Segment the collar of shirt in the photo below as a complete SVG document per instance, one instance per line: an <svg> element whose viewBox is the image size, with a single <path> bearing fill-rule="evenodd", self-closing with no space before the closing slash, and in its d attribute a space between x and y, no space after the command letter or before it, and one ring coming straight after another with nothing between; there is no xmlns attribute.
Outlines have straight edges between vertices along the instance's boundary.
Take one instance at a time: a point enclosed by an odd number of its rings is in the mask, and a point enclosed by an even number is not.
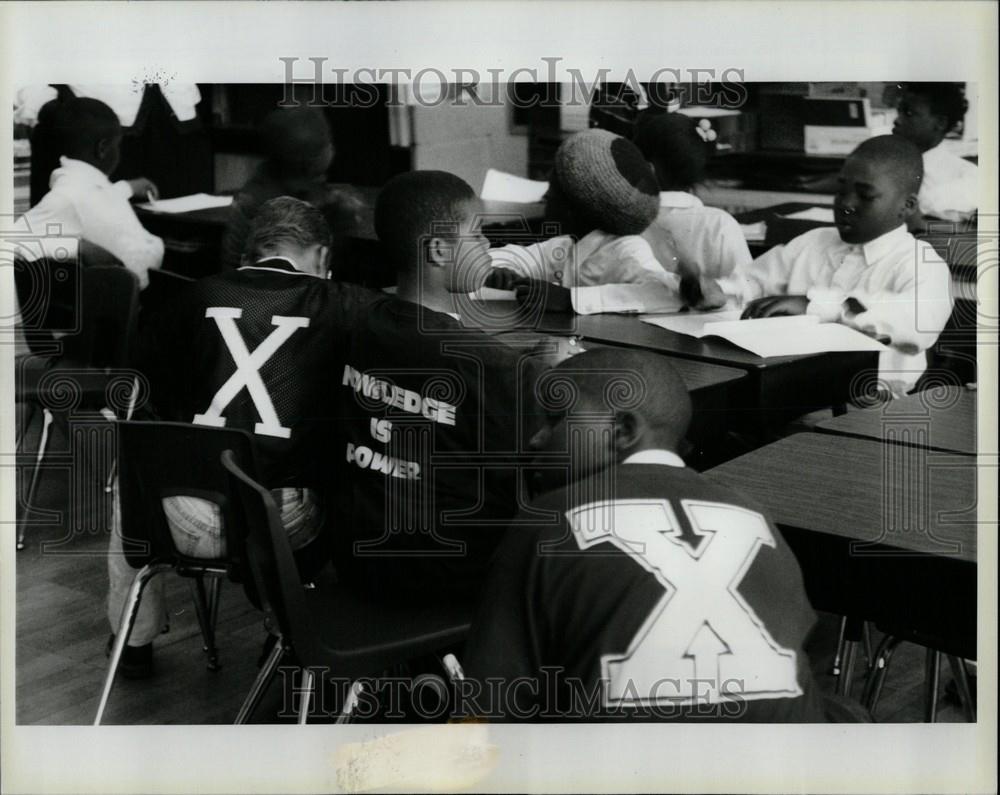
<svg viewBox="0 0 1000 795"><path fill-rule="evenodd" d="M663 191L659 193L659 201L660 207L673 208L686 208L699 207L703 206L703 202L696 196L690 193L682 191Z"/></svg>
<svg viewBox="0 0 1000 795"><path fill-rule="evenodd" d="M66 157L60 156L60 167L52 172L50 179L50 187L53 187L58 178L66 176L75 180L88 181L97 186L108 187L112 184L108 178L101 170L86 162Z"/></svg>
<svg viewBox="0 0 1000 795"><path fill-rule="evenodd" d="M674 452L664 449L647 449L633 454L625 459L621 464L653 464L683 468L685 467L683 460Z"/></svg>
<svg viewBox="0 0 1000 795"><path fill-rule="evenodd" d="M297 265L292 259L282 256L270 256L259 259L253 265L244 265L236 270L267 270L285 273L293 273L297 275L311 275L299 269Z"/></svg>
<svg viewBox="0 0 1000 795"><path fill-rule="evenodd" d="M860 249L868 265L873 265L897 247L905 242L908 243L912 237L903 224L877 238L864 244L851 246L855 250Z"/></svg>

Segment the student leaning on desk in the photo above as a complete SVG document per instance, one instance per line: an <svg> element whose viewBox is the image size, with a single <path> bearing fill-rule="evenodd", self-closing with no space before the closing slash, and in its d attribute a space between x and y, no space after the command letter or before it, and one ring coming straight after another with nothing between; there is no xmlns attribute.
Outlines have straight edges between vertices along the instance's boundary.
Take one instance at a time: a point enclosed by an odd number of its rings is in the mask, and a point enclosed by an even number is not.
<svg viewBox="0 0 1000 795"><path fill-rule="evenodd" d="M879 356L880 379L888 390L897 395L910 390L926 367L926 349L934 343L951 315L950 269L930 245L907 232L906 221L916 210L922 167L919 149L901 137L889 135L867 139L847 158L840 173L834 207L835 227L816 228L781 246L774 247L745 268L739 268L728 278L717 280L724 291L744 306L743 318L807 314L849 325L885 343L890 347Z"/></svg>

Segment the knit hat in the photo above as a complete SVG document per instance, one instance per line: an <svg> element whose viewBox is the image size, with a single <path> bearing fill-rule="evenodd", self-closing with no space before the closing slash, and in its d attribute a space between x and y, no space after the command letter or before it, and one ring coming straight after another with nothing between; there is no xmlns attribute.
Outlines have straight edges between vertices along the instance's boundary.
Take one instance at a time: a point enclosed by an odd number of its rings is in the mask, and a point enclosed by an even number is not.
<svg viewBox="0 0 1000 795"><path fill-rule="evenodd" d="M589 226L617 235L641 234L657 216L659 206L657 185L653 172L636 146L626 139L605 130L591 129L575 134L563 142L556 154L552 179L574 212Z"/></svg>

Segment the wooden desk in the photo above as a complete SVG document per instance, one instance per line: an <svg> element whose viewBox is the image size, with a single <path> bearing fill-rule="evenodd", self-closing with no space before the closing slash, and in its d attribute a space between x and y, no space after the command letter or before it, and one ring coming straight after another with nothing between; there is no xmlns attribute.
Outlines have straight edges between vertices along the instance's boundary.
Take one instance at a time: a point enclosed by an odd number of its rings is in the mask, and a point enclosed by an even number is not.
<svg viewBox="0 0 1000 795"><path fill-rule="evenodd" d="M883 406L862 410L853 410L841 416L820 422L815 428L820 432L924 448L929 450L975 456L977 452L976 421L977 392L963 387L941 387L927 390L899 399L891 400Z"/></svg>
<svg viewBox="0 0 1000 795"><path fill-rule="evenodd" d="M731 397L729 416L735 426L756 432L764 436L792 418L813 410L847 403L851 395L863 392L863 380L874 378L877 373L877 354L872 352L849 352L763 358L720 339L701 339L669 331L643 322L635 315L591 315L575 317L573 332L586 339L626 347L637 347L684 359L690 359L744 370L748 374Z"/></svg>
<svg viewBox="0 0 1000 795"><path fill-rule="evenodd" d="M967 456L941 454L922 449L815 433L804 433L785 438L708 471L709 478L756 500L778 525L800 563L809 597L815 608L869 620L893 628L893 632L934 646L946 652L970 658L976 656L976 463Z"/></svg>

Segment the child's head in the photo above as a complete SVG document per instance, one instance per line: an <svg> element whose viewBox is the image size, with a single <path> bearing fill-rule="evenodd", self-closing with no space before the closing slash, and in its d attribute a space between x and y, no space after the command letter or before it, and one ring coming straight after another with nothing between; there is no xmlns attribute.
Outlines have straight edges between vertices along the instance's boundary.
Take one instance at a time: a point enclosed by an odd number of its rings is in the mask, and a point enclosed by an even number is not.
<svg viewBox="0 0 1000 795"><path fill-rule="evenodd" d="M327 172L333 160L334 152L330 128L323 112L319 109L303 106L292 108L281 108L270 113L261 124L260 133L268 161L278 177L293 189L325 182Z"/></svg>
<svg viewBox="0 0 1000 795"><path fill-rule="evenodd" d="M53 139L57 144L60 155L89 163L109 176L114 172L119 163L122 132L120 121L112 109L104 103L96 99L75 97L55 105L51 117Z"/></svg>
<svg viewBox="0 0 1000 795"><path fill-rule="evenodd" d="M531 449L538 454L531 478L539 491L566 483L565 470L560 474L553 472L553 456L568 456L569 480L579 480L643 450L660 449L676 451L687 433L692 415L691 401L685 384L665 358L651 352L632 349L590 349L564 360L539 381L540 401L548 416L547 424L530 440Z"/></svg>
<svg viewBox="0 0 1000 795"><path fill-rule="evenodd" d="M915 82L904 84L897 106L898 115L893 127L893 133L913 142L922 152L938 145L946 135L963 120L968 108L963 84L943 82Z"/></svg>
<svg viewBox="0 0 1000 795"><path fill-rule="evenodd" d="M695 120L680 113L658 113L643 115L638 122L633 140L654 169L660 189L666 191L688 191L702 179L709 155L709 146L699 134Z"/></svg>
<svg viewBox="0 0 1000 795"><path fill-rule="evenodd" d="M659 204L656 182L651 169L636 146L626 139L604 130L590 129L575 134L563 142L557 151L547 201L547 214L549 218L562 224L564 233L582 236L596 229L617 235L641 234L657 216Z"/></svg>
<svg viewBox="0 0 1000 795"><path fill-rule="evenodd" d="M917 195L923 175L922 155L915 145L903 138L893 135L884 135L868 139L856 148L846 160L838 177L838 188L834 204L835 221L841 237L845 242L856 244L866 243L890 231L904 223L917 207Z"/></svg>
<svg viewBox="0 0 1000 795"><path fill-rule="evenodd" d="M377 199L375 209L375 230L386 254L390 257L401 279L417 279L429 286L438 286L449 293L472 292L481 286L489 270L488 243L480 228L481 215L479 202L472 188L458 176L442 171L415 171L397 175L382 188Z"/></svg>
<svg viewBox="0 0 1000 795"><path fill-rule="evenodd" d="M312 275L325 278L329 265L329 255L332 239L330 230L321 212L307 202L287 196L281 196L263 203L254 218L246 246L246 256L250 264L271 257L286 257L295 262L299 269Z"/></svg>

